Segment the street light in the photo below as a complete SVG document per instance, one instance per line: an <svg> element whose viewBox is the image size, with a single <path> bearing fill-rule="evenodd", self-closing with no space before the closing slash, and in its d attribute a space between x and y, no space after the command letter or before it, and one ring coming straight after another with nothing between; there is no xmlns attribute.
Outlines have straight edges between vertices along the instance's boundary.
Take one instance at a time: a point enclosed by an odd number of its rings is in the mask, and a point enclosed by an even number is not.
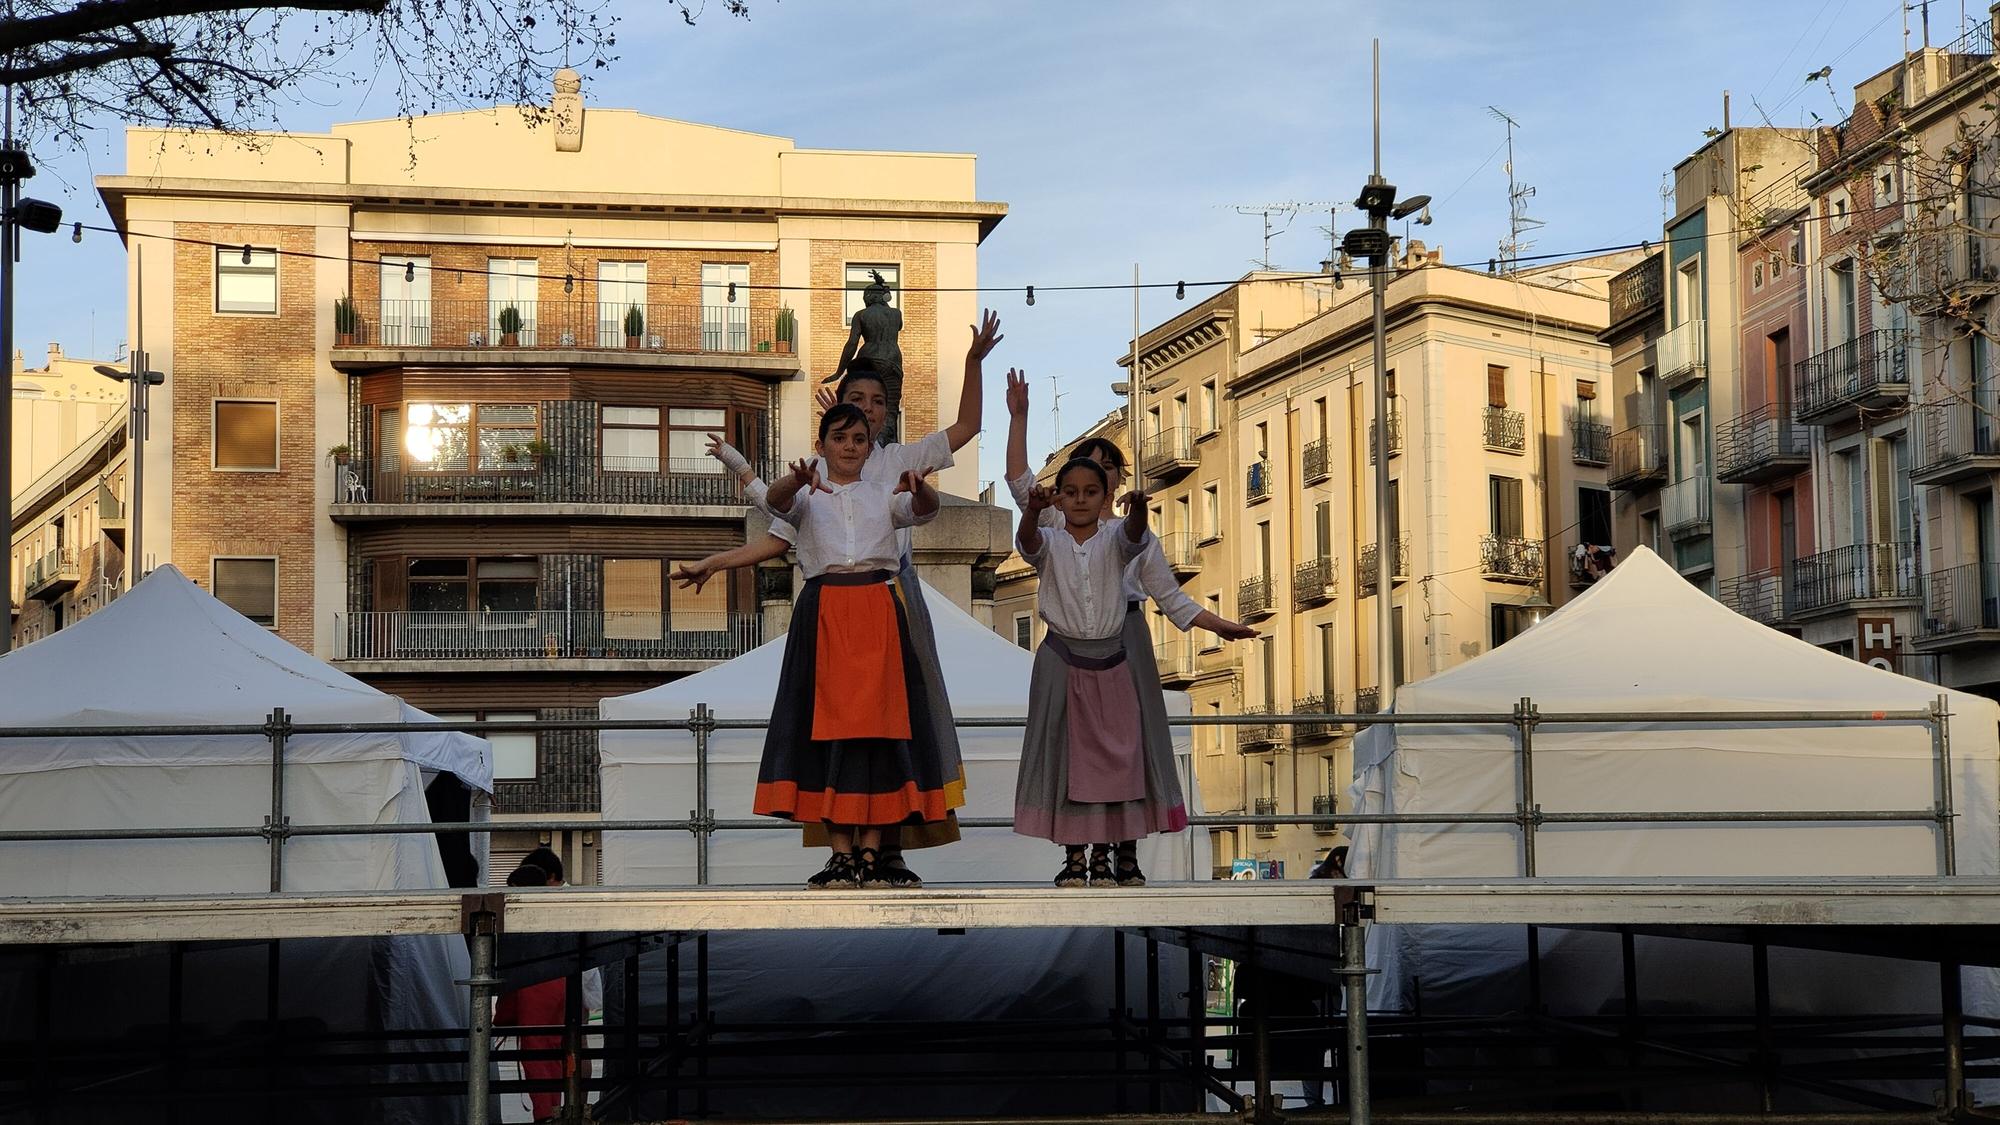
<svg viewBox="0 0 2000 1125"><path fill-rule="evenodd" d="M12 128L12 98L10 89L5 108L4 138L0 138L0 436L12 435L15 267L19 254L19 231L24 228L50 234L60 226L61 207L39 200L22 198L19 193L21 183L36 173L28 154L14 147ZM0 549L11 550L13 527L12 494L11 456L0 455L0 502L0 537ZM0 631L0 655L9 651L12 630Z"/></svg>
<svg viewBox="0 0 2000 1125"><path fill-rule="evenodd" d="M1528 599L1519 605L1518 610L1524 619L1522 630L1530 629L1541 623L1554 607L1539 589Z"/></svg>
<svg viewBox="0 0 2000 1125"><path fill-rule="evenodd" d="M165 375L148 367L146 352L139 350L132 353L130 371L106 365L93 365L94 372L115 381L129 383L128 428L132 449L132 465L130 527L130 551L128 555L126 589L130 589L143 574L144 446L148 430L150 387L163 384Z"/></svg>

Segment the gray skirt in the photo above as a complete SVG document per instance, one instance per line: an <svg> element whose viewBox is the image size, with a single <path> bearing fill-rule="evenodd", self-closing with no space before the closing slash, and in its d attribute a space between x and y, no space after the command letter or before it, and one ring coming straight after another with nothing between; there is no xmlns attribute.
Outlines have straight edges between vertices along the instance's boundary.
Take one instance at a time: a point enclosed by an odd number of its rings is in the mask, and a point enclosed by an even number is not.
<svg viewBox="0 0 2000 1125"><path fill-rule="evenodd" d="M1033 666L1015 801L1015 832L1068 845L1113 843L1186 828L1187 814L1174 757L1161 685L1143 612L1135 608L1127 613L1120 636L1095 640L1058 637L1059 644L1080 659L1104 659L1122 651L1138 697L1146 796L1138 800L1118 802L1077 802L1069 799L1069 751L1068 678L1072 670L1056 647L1046 642L1037 649Z"/></svg>

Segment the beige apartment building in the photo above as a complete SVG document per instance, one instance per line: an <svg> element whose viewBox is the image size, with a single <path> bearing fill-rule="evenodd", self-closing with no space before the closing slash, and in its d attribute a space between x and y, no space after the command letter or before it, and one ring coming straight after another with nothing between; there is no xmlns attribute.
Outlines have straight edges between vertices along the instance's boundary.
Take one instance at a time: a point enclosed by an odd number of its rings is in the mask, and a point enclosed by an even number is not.
<svg viewBox="0 0 2000 1125"><path fill-rule="evenodd" d="M124 370L124 362L66 356L60 343L49 343L43 367L31 367L18 349L14 357L11 390L12 421L10 438L12 491L17 496L95 434L104 423L125 412L127 400L126 386L94 371L101 364Z"/></svg>
<svg viewBox="0 0 2000 1125"><path fill-rule="evenodd" d="M1156 617L1156 654L1165 686L1190 692L1197 714L1370 713L1380 700L1374 637L1376 538L1373 493L1372 321L1366 284L1251 277L1141 337L1144 428L1138 466L1170 564L1198 604L1258 628L1259 638L1226 646L1207 634L1182 635ZM1392 497L1394 670L1398 684L1428 676L1486 651L1528 626L1542 605L1560 605L1609 564L1610 498L1603 481L1608 452L1610 352L1596 337L1607 326L1609 279L1640 257L1633 253L1500 277L1450 267L1417 244L1401 261L1387 293L1392 401L1387 444ZM1353 728L1330 724L1195 728L1196 767L1205 807L1215 812L1324 812L1345 809ZM1215 832L1215 870L1225 874L1236 859L1283 860L1286 877L1300 877L1341 835L1331 830L1287 827ZM995 626L1017 641L1032 641L1032 574L1012 559L1001 572ZM1116 414L1093 429L1118 439L1124 426Z"/></svg>
<svg viewBox="0 0 2000 1125"><path fill-rule="evenodd" d="M672 567L762 534L719 465L703 455L706 434L721 430L760 466L808 453L816 420L811 391L832 371L871 273L882 273L903 316L903 431L922 434L955 416L965 327L977 321L977 248L1007 210L976 196L972 155L811 149L790 140L618 110L560 106L556 118L533 128L512 108L340 125L323 135L191 142L143 129L127 134L127 174L101 177L97 186L129 247L128 297L145 296L145 348L167 382L152 395L146 550L301 647L436 714L482 719L594 717L599 699L652 686L734 657L770 635L763 610L789 604L792 572L781 565L731 575L698 594L671 588ZM495 740L503 816L597 810L595 736L563 732ZM956 501L916 541L924 576L965 604L989 588L1008 536L1000 511ZM939 479L947 494L976 495L976 445ZM589 881L594 840L557 840ZM495 839L497 853L537 841Z"/></svg>

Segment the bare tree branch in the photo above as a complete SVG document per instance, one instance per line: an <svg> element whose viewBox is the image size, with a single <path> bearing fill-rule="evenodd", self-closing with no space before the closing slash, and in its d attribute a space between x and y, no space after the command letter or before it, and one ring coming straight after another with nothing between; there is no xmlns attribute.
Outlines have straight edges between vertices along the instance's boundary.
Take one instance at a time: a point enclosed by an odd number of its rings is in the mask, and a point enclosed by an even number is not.
<svg viewBox="0 0 2000 1125"><path fill-rule="evenodd" d="M246 4L239 0L86 0L72 8L32 17L0 21L0 52L13 52L45 44L147 22L230 11L250 7L279 7L302 11L381 12L389 0L284 0L283 4L259 5Z"/></svg>

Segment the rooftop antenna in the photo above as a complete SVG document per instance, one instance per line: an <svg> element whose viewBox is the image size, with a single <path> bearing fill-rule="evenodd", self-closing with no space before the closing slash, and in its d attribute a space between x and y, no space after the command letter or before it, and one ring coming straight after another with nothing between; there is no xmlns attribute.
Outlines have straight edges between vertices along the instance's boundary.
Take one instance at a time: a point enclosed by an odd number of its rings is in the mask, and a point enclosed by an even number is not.
<svg viewBox="0 0 2000 1125"><path fill-rule="evenodd" d="M1527 201L1535 195L1536 189L1532 186L1521 183L1515 178L1513 139L1515 130L1520 127L1517 121L1497 107L1488 105L1489 115L1505 124L1507 159L1504 168L1509 180L1510 230L1508 238L1500 242L1498 260L1500 273L1514 273L1518 268L1518 259L1522 251L1532 248L1535 242L1522 239L1524 234L1546 224L1527 215Z"/></svg>
<svg viewBox="0 0 2000 1125"><path fill-rule="evenodd" d="M1052 386L1051 399L1052 421L1054 429L1054 440L1059 445L1065 441L1064 432L1061 427L1060 416L1060 400L1066 396L1060 389L1059 376L1052 375L1048 378Z"/></svg>
<svg viewBox="0 0 2000 1125"><path fill-rule="evenodd" d="M1241 215L1261 217L1262 225L1262 256L1251 263L1268 272L1272 269L1270 251L1272 240L1286 232L1299 212L1305 210L1332 209L1336 204L1326 201L1284 201L1255 205L1236 205L1231 208ZM1281 216L1282 224L1274 227L1273 216Z"/></svg>

